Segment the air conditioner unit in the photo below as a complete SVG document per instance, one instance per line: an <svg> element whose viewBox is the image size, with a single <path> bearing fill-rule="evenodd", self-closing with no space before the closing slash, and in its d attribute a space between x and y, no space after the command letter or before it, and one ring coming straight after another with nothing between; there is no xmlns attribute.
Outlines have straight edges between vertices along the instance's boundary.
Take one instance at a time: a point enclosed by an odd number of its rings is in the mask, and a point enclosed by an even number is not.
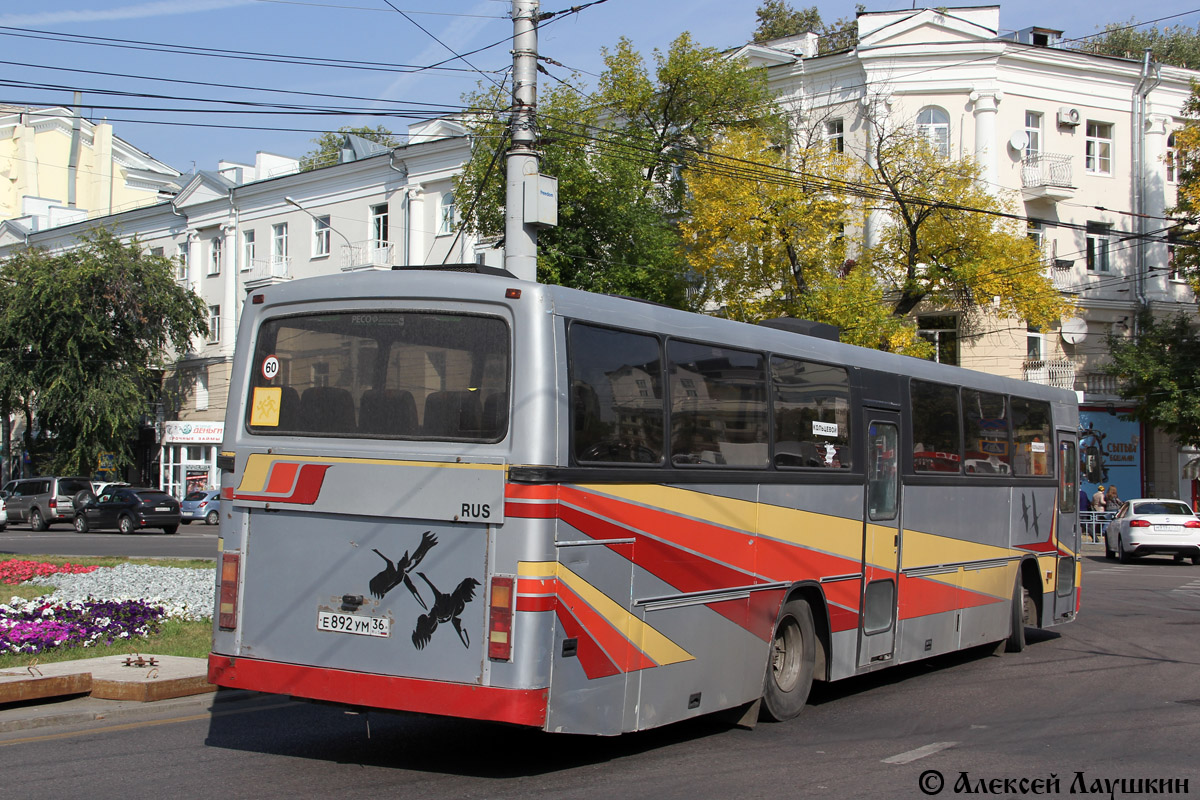
<svg viewBox="0 0 1200 800"><path fill-rule="evenodd" d="M1058 111L1057 118L1058 125L1063 126L1075 127L1080 124L1081 118L1079 110L1074 108L1061 107Z"/></svg>

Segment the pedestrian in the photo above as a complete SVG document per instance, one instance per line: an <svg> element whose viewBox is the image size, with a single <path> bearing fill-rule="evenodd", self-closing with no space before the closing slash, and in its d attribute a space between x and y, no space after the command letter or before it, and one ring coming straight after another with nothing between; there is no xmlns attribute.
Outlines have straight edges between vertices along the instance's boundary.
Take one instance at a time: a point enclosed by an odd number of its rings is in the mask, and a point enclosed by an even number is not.
<svg viewBox="0 0 1200 800"><path fill-rule="evenodd" d="M1118 496L1118 492L1115 485L1110 485L1105 496L1105 501L1104 510L1110 512L1118 511L1121 505L1121 501Z"/></svg>
<svg viewBox="0 0 1200 800"><path fill-rule="evenodd" d="M1105 485L1099 484L1096 492L1092 495L1091 504L1091 510L1101 512L1105 510Z"/></svg>
<svg viewBox="0 0 1200 800"><path fill-rule="evenodd" d="M1079 511L1089 511L1091 508L1091 503L1088 495L1086 491L1083 487L1080 487L1079 494Z"/></svg>

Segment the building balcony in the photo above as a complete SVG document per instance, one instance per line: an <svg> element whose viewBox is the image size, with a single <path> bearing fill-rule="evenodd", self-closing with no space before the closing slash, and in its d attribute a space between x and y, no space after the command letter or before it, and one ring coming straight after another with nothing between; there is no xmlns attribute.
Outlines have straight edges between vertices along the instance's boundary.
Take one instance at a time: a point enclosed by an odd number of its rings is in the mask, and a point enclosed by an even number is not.
<svg viewBox="0 0 1200 800"><path fill-rule="evenodd" d="M1085 400L1092 401L1105 399L1120 399L1118 376L1095 372L1085 372L1076 377L1075 390L1084 392Z"/></svg>
<svg viewBox="0 0 1200 800"><path fill-rule="evenodd" d="M342 248L342 271L351 271L367 269L390 269L394 263L394 245L390 242L379 240L370 240L365 242L349 243Z"/></svg>
<svg viewBox="0 0 1200 800"><path fill-rule="evenodd" d="M1023 377L1025 381L1042 385L1071 390L1075 389L1076 379L1076 367L1073 361L1063 359L1053 360L1028 360L1023 363Z"/></svg>
<svg viewBox="0 0 1200 800"><path fill-rule="evenodd" d="M1072 159L1070 155L1047 153L1031 153L1022 159L1022 192L1024 200L1047 199L1055 202L1075 197L1076 189L1072 181Z"/></svg>
<svg viewBox="0 0 1200 800"><path fill-rule="evenodd" d="M267 259L252 259L249 263L249 268L244 274L244 287L248 291L290 280L294 277L291 271L291 259L287 257L274 257Z"/></svg>
<svg viewBox="0 0 1200 800"><path fill-rule="evenodd" d="M1073 275L1074 260L1049 259L1045 274L1055 290L1061 292L1079 293L1080 288Z"/></svg>

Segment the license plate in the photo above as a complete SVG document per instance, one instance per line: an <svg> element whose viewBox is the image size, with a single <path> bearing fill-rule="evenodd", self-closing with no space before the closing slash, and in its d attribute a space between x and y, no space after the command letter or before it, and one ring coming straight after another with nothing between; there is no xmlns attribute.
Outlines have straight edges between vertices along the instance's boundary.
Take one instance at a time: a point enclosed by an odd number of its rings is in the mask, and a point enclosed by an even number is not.
<svg viewBox="0 0 1200 800"><path fill-rule="evenodd" d="M326 612L318 612L317 626L318 630L381 637L390 637L390 619L383 617L374 617Z"/></svg>
<svg viewBox="0 0 1200 800"><path fill-rule="evenodd" d="M1154 525L1155 532L1164 533L1177 533L1182 530L1182 526L1178 525L1162 524Z"/></svg>
<svg viewBox="0 0 1200 800"><path fill-rule="evenodd" d="M155 510L157 512L168 512L170 511L170 507L156 507Z"/></svg>

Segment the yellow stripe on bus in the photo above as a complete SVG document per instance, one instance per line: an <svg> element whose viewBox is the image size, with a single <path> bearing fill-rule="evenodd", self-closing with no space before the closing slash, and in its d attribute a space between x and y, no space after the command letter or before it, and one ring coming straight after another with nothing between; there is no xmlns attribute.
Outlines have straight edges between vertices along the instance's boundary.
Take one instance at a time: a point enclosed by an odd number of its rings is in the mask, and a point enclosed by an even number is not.
<svg viewBox="0 0 1200 800"><path fill-rule="evenodd" d="M518 562L518 575L524 577L555 577L561 581L614 627L618 632L660 666L692 660L696 658L660 632L638 618L564 565L553 562Z"/></svg>

